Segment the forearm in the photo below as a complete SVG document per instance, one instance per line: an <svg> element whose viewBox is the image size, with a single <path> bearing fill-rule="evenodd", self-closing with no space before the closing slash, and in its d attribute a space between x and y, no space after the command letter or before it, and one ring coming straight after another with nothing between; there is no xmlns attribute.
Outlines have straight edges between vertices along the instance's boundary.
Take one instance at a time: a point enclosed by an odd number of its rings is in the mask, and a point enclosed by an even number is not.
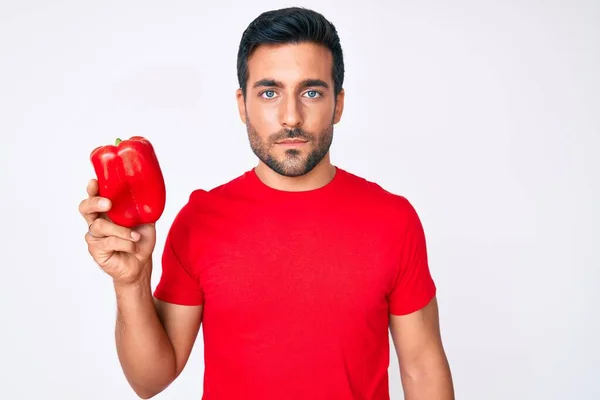
<svg viewBox="0 0 600 400"><path fill-rule="evenodd" d="M446 356L442 354L429 359L425 362L407 367L401 374L404 391L405 400L455 400L453 384L450 370Z"/></svg>
<svg viewBox="0 0 600 400"><path fill-rule="evenodd" d="M115 331L116 346L119 359L126 378L136 393L141 397L146 398L151 397L162 391L175 379L176 369L175 355L173 347L160 321L154 304L150 282L150 276L142 278L139 283L121 286L115 285L117 300L117 317Z"/></svg>

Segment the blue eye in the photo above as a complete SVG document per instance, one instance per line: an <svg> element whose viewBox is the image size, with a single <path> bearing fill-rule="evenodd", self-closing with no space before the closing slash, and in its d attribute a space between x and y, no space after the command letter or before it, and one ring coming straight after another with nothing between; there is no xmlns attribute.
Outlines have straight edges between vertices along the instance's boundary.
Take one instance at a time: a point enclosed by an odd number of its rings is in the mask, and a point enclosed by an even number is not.
<svg viewBox="0 0 600 400"><path fill-rule="evenodd" d="M263 92L263 96L265 96L267 98L273 98L275 94L275 92L271 90L266 90L268 91Z"/></svg>
<svg viewBox="0 0 600 400"><path fill-rule="evenodd" d="M320 94L319 92L314 90L309 90L311 91L306 92L309 98L315 98L319 96Z"/></svg>

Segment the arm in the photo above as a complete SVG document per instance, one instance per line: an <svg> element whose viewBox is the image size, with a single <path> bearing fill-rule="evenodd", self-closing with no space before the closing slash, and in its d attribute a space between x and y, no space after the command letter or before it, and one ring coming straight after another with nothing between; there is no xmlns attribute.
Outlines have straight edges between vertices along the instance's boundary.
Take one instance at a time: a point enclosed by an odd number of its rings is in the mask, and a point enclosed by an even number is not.
<svg viewBox="0 0 600 400"><path fill-rule="evenodd" d="M127 380L138 396L145 399L151 398L162 391L173 382L183 369L189 357L201 323L203 306L181 306L156 300L152 294L149 274L135 283L121 286L115 285L117 300L117 317L115 334L118 357Z"/></svg>
<svg viewBox="0 0 600 400"><path fill-rule="evenodd" d="M390 315L390 328L400 368L405 400L454 400L454 392L450 368L443 348L440 331L437 300L435 296L424 308L406 315Z"/></svg>

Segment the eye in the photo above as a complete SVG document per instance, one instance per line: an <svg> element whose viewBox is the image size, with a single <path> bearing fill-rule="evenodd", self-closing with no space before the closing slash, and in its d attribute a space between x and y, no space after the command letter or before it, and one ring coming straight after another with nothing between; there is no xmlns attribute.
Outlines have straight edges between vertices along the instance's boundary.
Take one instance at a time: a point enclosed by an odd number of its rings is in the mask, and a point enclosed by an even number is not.
<svg viewBox="0 0 600 400"><path fill-rule="evenodd" d="M269 99L271 99L275 97L275 92L272 90L267 90L261 93L261 97Z"/></svg>
<svg viewBox="0 0 600 400"><path fill-rule="evenodd" d="M319 91L314 90L310 90L305 93L309 98L314 99L322 95L321 94Z"/></svg>

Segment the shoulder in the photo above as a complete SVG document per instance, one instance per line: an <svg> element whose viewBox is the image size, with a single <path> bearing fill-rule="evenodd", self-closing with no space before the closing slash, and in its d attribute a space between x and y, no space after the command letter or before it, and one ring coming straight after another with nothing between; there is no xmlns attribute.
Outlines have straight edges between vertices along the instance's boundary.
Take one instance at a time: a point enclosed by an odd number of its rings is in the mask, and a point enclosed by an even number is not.
<svg viewBox="0 0 600 400"><path fill-rule="evenodd" d="M225 209L231 206L231 202L235 200L243 190L243 185L248 173L246 172L240 175L214 187L206 189L204 188L197 188L191 191L186 201L178 211L173 224L182 226L195 224L200 219L207 215L213 214L217 211Z"/></svg>
<svg viewBox="0 0 600 400"><path fill-rule="evenodd" d="M249 172L247 171L225 182L211 188L198 188L192 191L189 196L188 202L186 205L188 208L203 207L211 206L213 204L221 204L226 201L237 198L240 194L244 192L244 187L248 179Z"/></svg>
<svg viewBox="0 0 600 400"><path fill-rule="evenodd" d="M408 199L406 195L391 190L376 182L346 172L348 178L349 188L356 200L351 205L352 209L358 210L362 218L367 220L369 225L374 227L384 235L388 235L393 238L398 245L405 246L410 243L421 244L425 242L425 232L420 215L412 201Z"/></svg>
<svg viewBox="0 0 600 400"><path fill-rule="evenodd" d="M348 194L351 201L356 201L358 206L362 206L378 210L378 213L385 214L389 217L395 218L406 221L417 217L417 212L415 207L411 201L403 194L398 191L393 191L374 180L370 180L353 173L343 170L341 170L344 175L344 179Z"/></svg>

